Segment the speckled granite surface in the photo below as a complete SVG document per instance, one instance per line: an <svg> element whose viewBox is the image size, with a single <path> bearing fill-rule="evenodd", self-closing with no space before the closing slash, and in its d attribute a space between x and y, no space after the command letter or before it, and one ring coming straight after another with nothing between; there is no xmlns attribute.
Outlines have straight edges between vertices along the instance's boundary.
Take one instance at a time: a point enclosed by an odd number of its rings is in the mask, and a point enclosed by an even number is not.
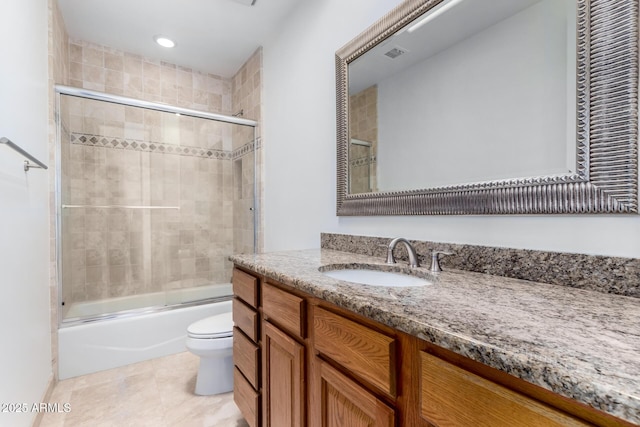
<svg viewBox="0 0 640 427"><path fill-rule="evenodd" d="M419 256L422 265L429 266L432 250L441 250L452 252L452 256L444 257L441 262L444 269L451 268L546 283L566 286L640 298L640 259L633 258L611 257L505 248L420 241L411 241ZM321 248L384 257L389 238L321 233ZM398 258L407 259L404 247L397 247Z"/></svg>
<svg viewBox="0 0 640 427"><path fill-rule="evenodd" d="M608 295L586 290L450 269L433 277L424 267L416 270L421 276L433 278L433 285L411 288L379 288L336 280L323 275L318 269L363 263L385 268L383 258L322 249L249 255L236 255L229 258L235 263L332 303L450 350L621 418L640 425L640 300L617 295Z"/></svg>

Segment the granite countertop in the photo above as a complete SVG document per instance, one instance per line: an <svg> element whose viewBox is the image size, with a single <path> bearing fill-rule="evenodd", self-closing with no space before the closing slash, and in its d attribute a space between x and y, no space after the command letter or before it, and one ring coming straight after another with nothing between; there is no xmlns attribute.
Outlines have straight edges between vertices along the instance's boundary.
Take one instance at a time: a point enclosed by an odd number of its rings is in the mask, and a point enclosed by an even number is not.
<svg viewBox="0 0 640 427"><path fill-rule="evenodd" d="M323 249L314 249L250 255L235 255L229 258L234 263L376 321L410 334L625 420L640 425L640 299L459 270L445 271L434 276L425 268L414 269L414 273L432 279L433 285L409 288L374 287L336 280L322 274L318 268L363 263L386 269L384 260L368 256ZM399 268L409 268L398 263Z"/></svg>

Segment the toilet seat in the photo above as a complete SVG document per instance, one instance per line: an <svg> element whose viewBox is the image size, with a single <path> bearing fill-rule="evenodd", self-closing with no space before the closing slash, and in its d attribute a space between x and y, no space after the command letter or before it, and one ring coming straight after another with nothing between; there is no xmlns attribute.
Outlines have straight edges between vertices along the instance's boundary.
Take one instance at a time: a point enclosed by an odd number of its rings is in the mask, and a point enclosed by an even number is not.
<svg viewBox="0 0 640 427"><path fill-rule="evenodd" d="M232 313L230 312L225 313L209 317L195 322L190 325L187 330L187 333L189 337L197 339L214 339L231 337L233 334L233 326Z"/></svg>

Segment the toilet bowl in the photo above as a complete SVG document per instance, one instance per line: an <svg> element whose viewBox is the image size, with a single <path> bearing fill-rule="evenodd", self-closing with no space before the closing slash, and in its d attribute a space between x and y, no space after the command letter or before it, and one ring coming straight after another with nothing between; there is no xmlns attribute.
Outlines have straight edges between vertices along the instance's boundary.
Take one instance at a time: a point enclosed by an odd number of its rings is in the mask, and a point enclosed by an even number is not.
<svg viewBox="0 0 640 427"><path fill-rule="evenodd" d="M211 395L229 392L233 390L233 361L232 357L233 339L233 326L232 313L228 312L200 320L191 324L187 329L186 347L192 353L200 357L200 363L196 382L195 393L199 395Z"/></svg>

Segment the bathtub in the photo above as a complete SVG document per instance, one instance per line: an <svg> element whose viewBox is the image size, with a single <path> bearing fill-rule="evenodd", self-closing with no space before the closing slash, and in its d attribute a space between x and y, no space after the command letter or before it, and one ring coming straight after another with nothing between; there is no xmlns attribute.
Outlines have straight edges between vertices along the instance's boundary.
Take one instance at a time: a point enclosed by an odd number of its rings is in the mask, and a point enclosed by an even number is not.
<svg viewBox="0 0 640 427"><path fill-rule="evenodd" d="M108 318L93 322L64 326L58 329L58 355L59 379L66 379L185 351L186 328L193 322L209 316L231 311L232 302L229 296L228 300L198 305L186 306L176 305L167 310L163 307L151 307L137 313L128 311L124 316ZM113 303L113 311L129 307L131 302L119 297L116 301L91 302L86 306L72 307L68 310L76 309L77 315L91 313L95 307L91 306L98 304L104 309L105 305ZM226 288L226 296L231 294L231 285L216 285L220 291ZM140 296L145 299L150 296Z"/></svg>

